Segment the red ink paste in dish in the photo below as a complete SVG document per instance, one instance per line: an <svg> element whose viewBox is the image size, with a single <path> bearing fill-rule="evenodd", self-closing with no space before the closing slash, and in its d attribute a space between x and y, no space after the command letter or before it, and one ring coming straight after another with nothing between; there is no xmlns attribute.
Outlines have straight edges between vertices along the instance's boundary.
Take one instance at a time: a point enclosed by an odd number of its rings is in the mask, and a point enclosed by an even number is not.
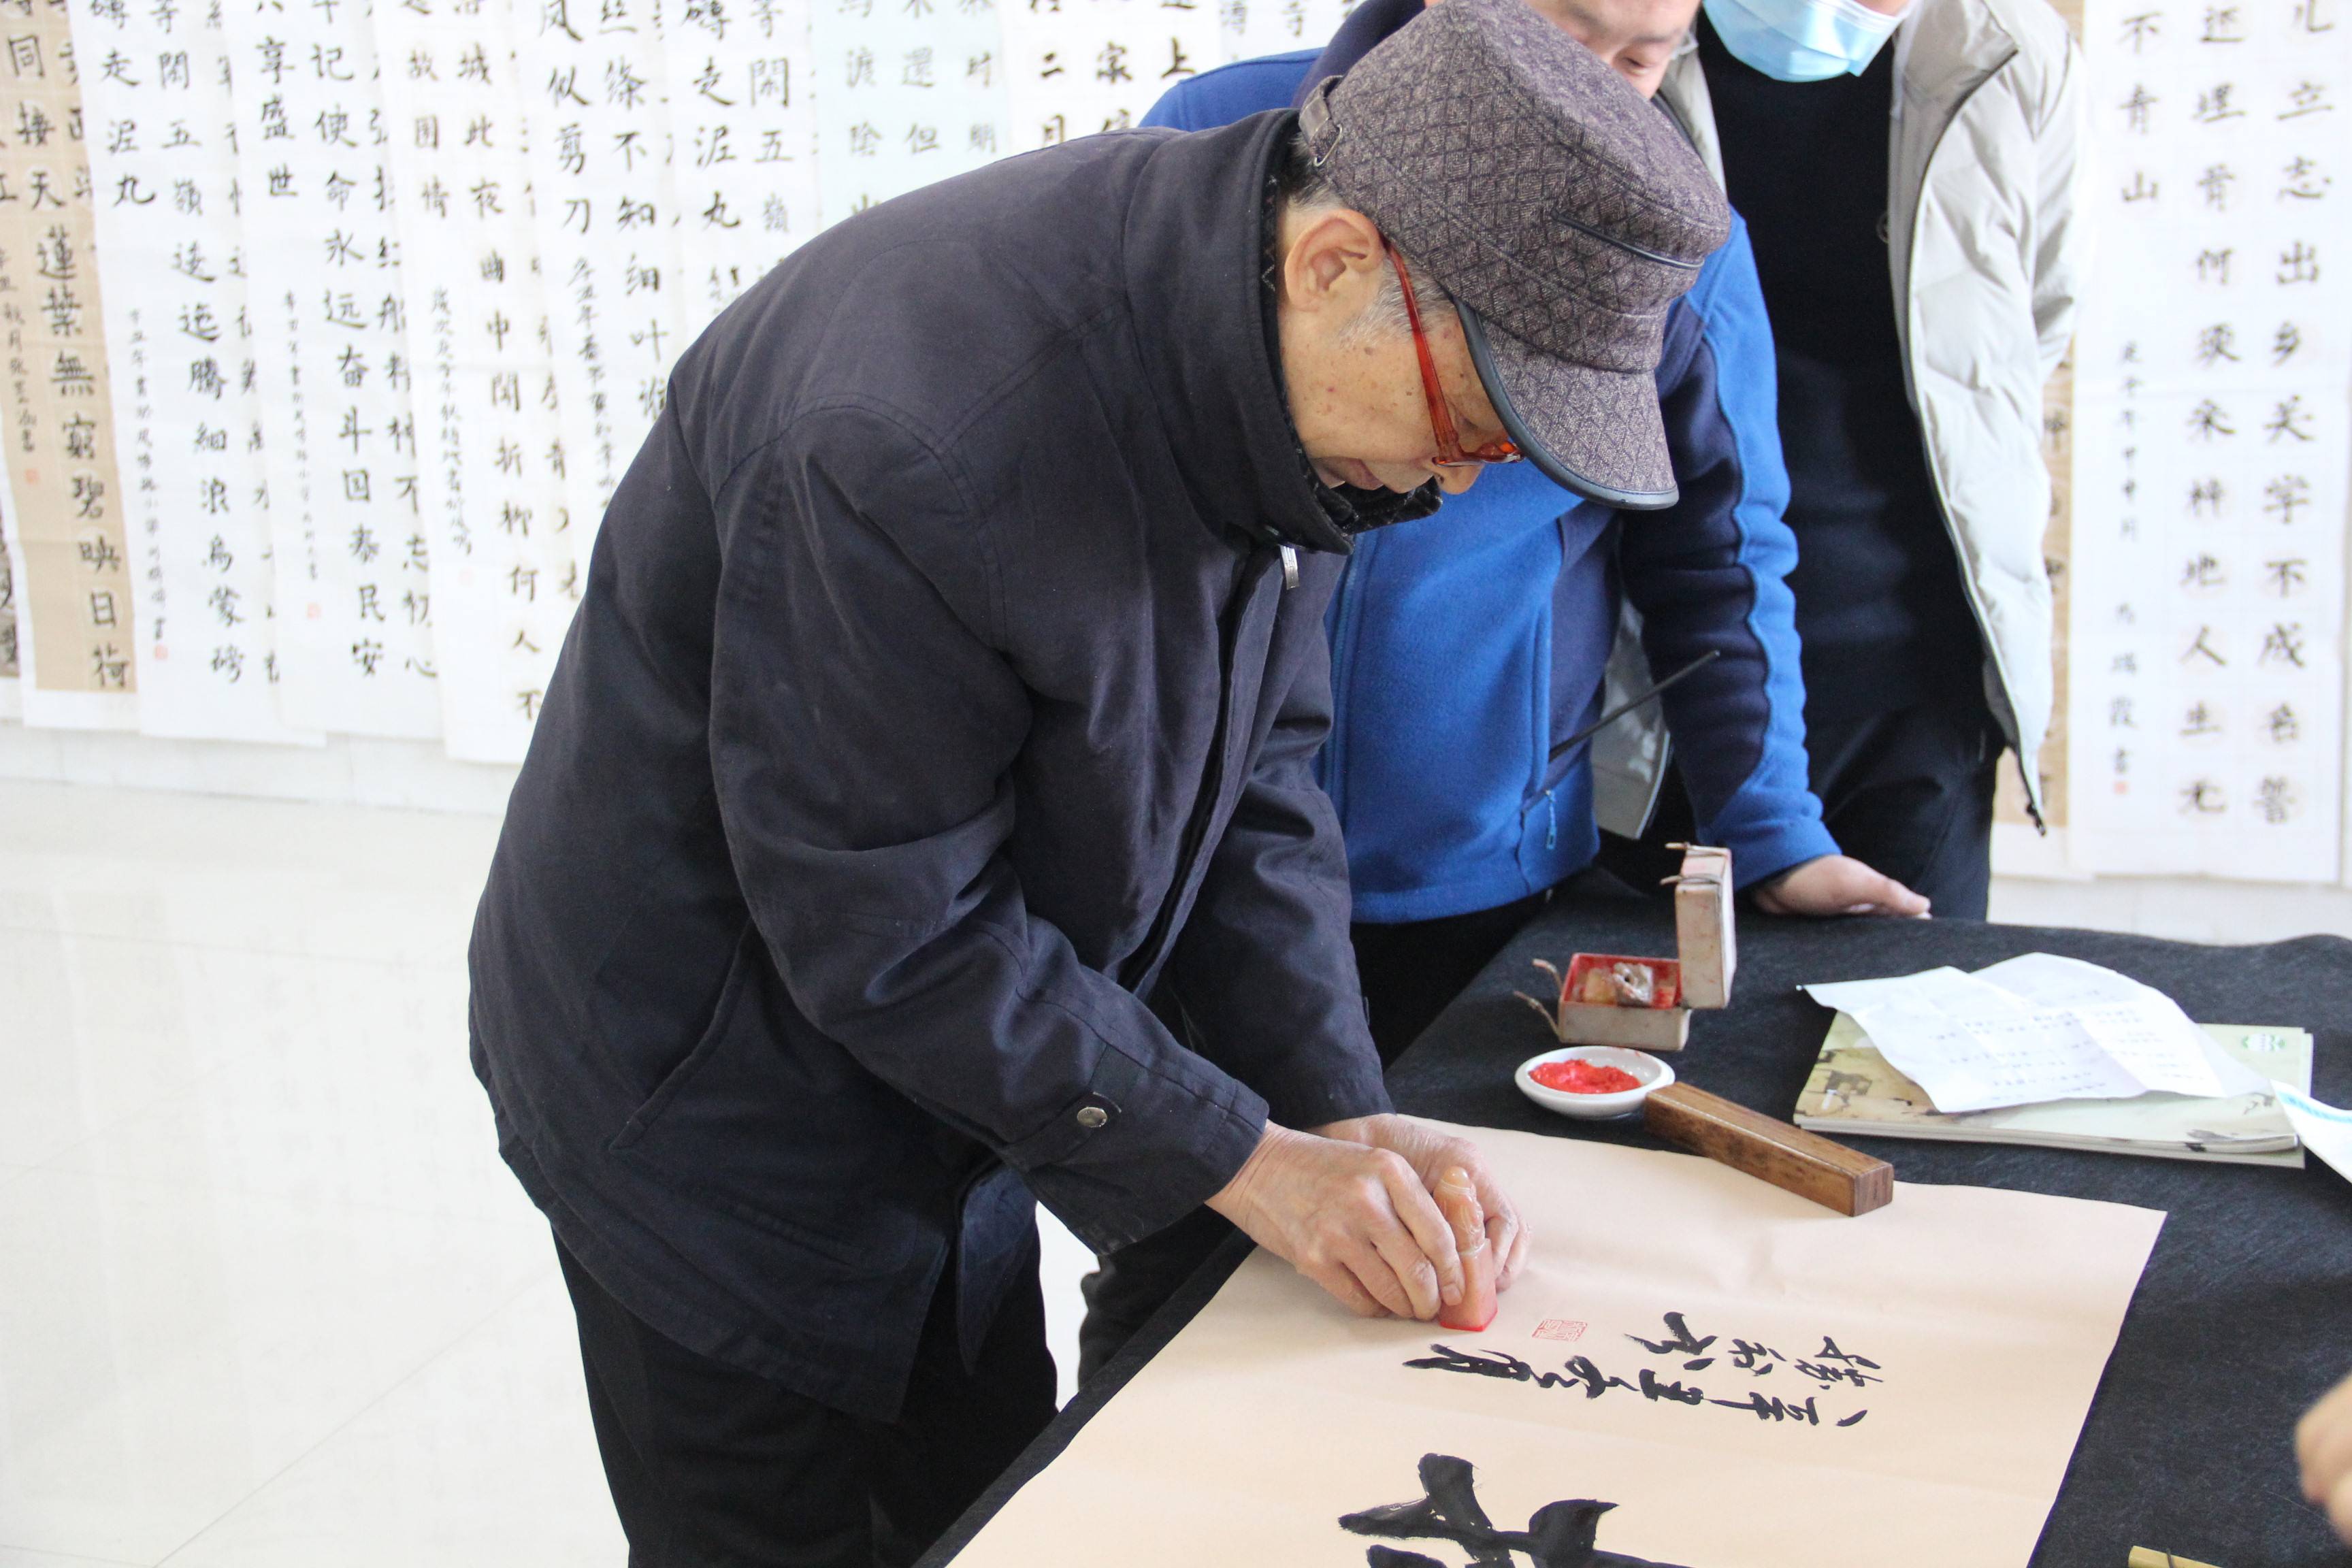
<svg viewBox="0 0 2352 1568"><path fill-rule="evenodd" d="M1544 1063L1531 1069L1530 1077L1538 1085L1559 1091L1581 1094L1606 1094L1638 1089L1642 1080L1622 1068L1598 1064L1578 1058Z"/></svg>

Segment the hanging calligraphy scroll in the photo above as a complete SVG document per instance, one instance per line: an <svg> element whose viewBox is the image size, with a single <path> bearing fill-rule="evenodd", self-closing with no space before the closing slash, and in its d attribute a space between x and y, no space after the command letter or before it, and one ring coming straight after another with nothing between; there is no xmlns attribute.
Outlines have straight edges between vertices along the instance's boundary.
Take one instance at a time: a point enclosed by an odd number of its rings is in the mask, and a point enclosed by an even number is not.
<svg viewBox="0 0 2352 1568"><path fill-rule="evenodd" d="M661 15L653 0L520 0L515 13L519 69L524 92L538 241L551 303L551 348L564 392L559 405L578 563L584 570L597 520L662 406L669 368L681 346L676 188L670 177L672 133Z"/></svg>
<svg viewBox="0 0 2352 1568"><path fill-rule="evenodd" d="M820 221L809 0L675 0L665 16L668 93L676 141L672 183L677 194L681 276L676 289L682 345L793 247L816 232Z"/></svg>
<svg viewBox="0 0 2352 1568"><path fill-rule="evenodd" d="M1231 61L1307 49L1321 49L1356 4L1356 0L1221 0L1218 6L1223 58Z"/></svg>
<svg viewBox="0 0 2352 1568"><path fill-rule="evenodd" d="M1223 49L1213 0L1039 0L1007 6L1004 27L1013 151L1023 151L1098 132L1133 127L1164 91L1220 60Z"/></svg>
<svg viewBox="0 0 2352 1568"><path fill-rule="evenodd" d="M388 114L388 155L395 178L414 401L420 431L419 488L428 546L435 646L447 752L462 761L518 763L523 754L583 578L564 483L566 450L558 425L547 291L530 210L520 98L507 0L404 0L379 6L373 17Z"/></svg>
<svg viewBox="0 0 2352 1568"><path fill-rule="evenodd" d="M65 727L129 727L135 723L135 590L123 527L91 217L91 186L70 24L64 0L6 0L0 4L0 36L8 55L0 88L0 328L6 352L0 395L12 504L6 544L14 578L22 703L27 721Z"/></svg>
<svg viewBox="0 0 2352 1568"><path fill-rule="evenodd" d="M10 529L5 495L0 493L0 717L21 717L15 575L6 546Z"/></svg>
<svg viewBox="0 0 2352 1568"><path fill-rule="evenodd" d="M248 300L263 418L278 617L281 708L290 723L364 734L425 737L439 733L439 696L434 677L427 545L420 509L410 366L383 102L371 23L362 0L229 0L226 20L234 84Z"/></svg>
<svg viewBox="0 0 2352 1568"><path fill-rule="evenodd" d="M828 225L876 203L992 162L1016 145L1007 127L1005 43L998 0L812 0L823 221Z"/></svg>
<svg viewBox="0 0 2352 1568"><path fill-rule="evenodd" d="M2352 27L2337 17L2342 0L2250 0L2239 5L2092 0L2084 15L2095 169L2084 194L2104 259L2078 336L2069 726L2072 856L2084 869L2301 880L2336 876L2340 836L2347 461L2352 436L2352 232L2343 187Z"/></svg>
<svg viewBox="0 0 2352 1568"><path fill-rule="evenodd" d="M317 739L283 723L274 687L278 666L257 383L240 252L239 198L226 46L219 7L144 0L73 0L78 54L100 65L82 85L105 281L103 298L129 549L139 568L138 721L143 733L272 742Z"/></svg>
<svg viewBox="0 0 2352 1568"><path fill-rule="evenodd" d="M1196 1564L1433 1568L1442 1563L1637 1564L1675 1568L2021 1568L2031 1557L2162 1216L2143 1209L1984 1188L1901 1185L1892 1205L1850 1220L1706 1160L1564 1139L1464 1129L1481 1144L1533 1227L1533 1258L1484 1332L1352 1316L1285 1264L1262 1252L957 1555L957 1568L1191 1568Z"/></svg>

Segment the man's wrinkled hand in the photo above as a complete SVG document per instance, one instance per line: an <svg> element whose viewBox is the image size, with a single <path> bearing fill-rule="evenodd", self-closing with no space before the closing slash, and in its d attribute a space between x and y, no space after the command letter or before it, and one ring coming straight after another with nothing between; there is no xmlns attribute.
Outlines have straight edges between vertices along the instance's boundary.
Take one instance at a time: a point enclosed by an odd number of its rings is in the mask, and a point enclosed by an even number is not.
<svg viewBox="0 0 2352 1568"><path fill-rule="evenodd" d="M1468 1171L1483 1209L1489 1243L1496 1248L1496 1289L1507 1289L1525 1261L1531 1234L1475 1144L1416 1119L1394 1114L1381 1114L1329 1124L1315 1131L1326 1138L1342 1139L1392 1152L1406 1160L1425 1189L1433 1193L1443 1173L1451 1166Z"/></svg>
<svg viewBox="0 0 2352 1568"><path fill-rule="evenodd" d="M1463 1272L1454 1237L1416 1169L1402 1154L1361 1142L1294 1131L1269 1122L1257 1148L1232 1181L1208 1201L1208 1205L1360 1315L1430 1319L1462 1298Z"/></svg>
<svg viewBox="0 0 2352 1568"><path fill-rule="evenodd" d="M2352 1544L2352 1377L2348 1377L2320 1400L2301 1419L2295 1430L2295 1445L2305 1498L2326 1513L2336 1532L2348 1544Z"/></svg>
<svg viewBox="0 0 2352 1568"><path fill-rule="evenodd" d="M1824 917L1869 915L1927 918L1930 910L1930 900L1851 857L1832 854L1808 861L1755 889L1756 905L1769 914Z"/></svg>

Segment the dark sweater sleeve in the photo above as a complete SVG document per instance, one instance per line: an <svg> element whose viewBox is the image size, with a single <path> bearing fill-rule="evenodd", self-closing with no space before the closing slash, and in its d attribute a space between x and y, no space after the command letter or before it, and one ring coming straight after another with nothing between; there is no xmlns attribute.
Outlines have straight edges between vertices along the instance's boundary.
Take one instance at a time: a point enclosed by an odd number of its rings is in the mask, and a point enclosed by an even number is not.
<svg viewBox="0 0 2352 1568"><path fill-rule="evenodd" d="M1663 677L1711 649L1719 657L1663 699L1681 771L1703 839L1732 849L1737 881L1744 888L1837 850L1808 782L1803 722L1804 692L1792 597L1785 578L1796 561L1796 541L1783 516L1790 491L1779 444L1771 332L1745 226L1736 219L1731 233L1672 322L1660 374L1661 399L1681 496L1675 506L1663 512L1625 517L1621 552L1626 595L1643 617L1643 643L1654 675Z"/></svg>
<svg viewBox="0 0 2352 1568"><path fill-rule="evenodd" d="M1391 1109L1365 1016L1349 932L1350 901L1346 856L1334 808L1314 777L1314 760L1331 725L1328 649L1318 626L1213 860L1200 898L1171 956L1165 983L1181 1007L1200 1050L1265 1096L1276 1121L1303 1129Z"/></svg>
<svg viewBox="0 0 2352 1568"><path fill-rule="evenodd" d="M859 408L812 412L736 468L713 499L722 560L711 668L711 760L728 843L752 915L796 1006L810 1022L909 1100L994 1150L1091 1246L1114 1248L1165 1226L1223 1186L1256 1146L1267 1115L1262 1096L1179 1044L1136 996L1080 961L1064 933L1031 912L1003 848L1014 819L1010 770L1028 727L1027 692L1001 653L987 546L949 472L925 442L886 412Z"/></svg>

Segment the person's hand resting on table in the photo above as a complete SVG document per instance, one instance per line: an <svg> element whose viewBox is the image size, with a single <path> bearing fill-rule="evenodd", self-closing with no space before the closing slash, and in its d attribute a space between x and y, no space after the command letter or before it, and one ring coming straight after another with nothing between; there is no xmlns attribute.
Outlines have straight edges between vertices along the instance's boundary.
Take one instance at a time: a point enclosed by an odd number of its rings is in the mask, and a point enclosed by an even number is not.
<svg viewBox="0 0 2352 1568"><path fill-rule="evenodd" d="M2348 1377L2323 1397L2300 1419L2295 1431L2295 1446L2305 1499L2326 1513L2336 1532L2348 1544L2352 1544L2352 1377Z"/></svg>
<svg viewBox="0 0 2352 1568"><path fill-rule="evenodd" d="M1255 1153L1208 1205L1360 1315L1430 1319L1462 1298L1463 1272L1454 1236L1430 1193L1450 1165L1469 1171L1485 1210L1490 1244L1498 1248L1497 1289L1506 1288L1525 1258L1528 1233L1475 1145L1409 1118L1385 1114L1337 1122L1306 1132L1269 1123Z"/></svg>
<svg viewBox="0 0 2352 1568"><path fill-rule="evenodd" d="M1755 889L1756 905L1769 914L1822 917L1874 915L1927 918L1930 909L1930 900L1851 857L1832 854L1807 861Z"/></svg>

